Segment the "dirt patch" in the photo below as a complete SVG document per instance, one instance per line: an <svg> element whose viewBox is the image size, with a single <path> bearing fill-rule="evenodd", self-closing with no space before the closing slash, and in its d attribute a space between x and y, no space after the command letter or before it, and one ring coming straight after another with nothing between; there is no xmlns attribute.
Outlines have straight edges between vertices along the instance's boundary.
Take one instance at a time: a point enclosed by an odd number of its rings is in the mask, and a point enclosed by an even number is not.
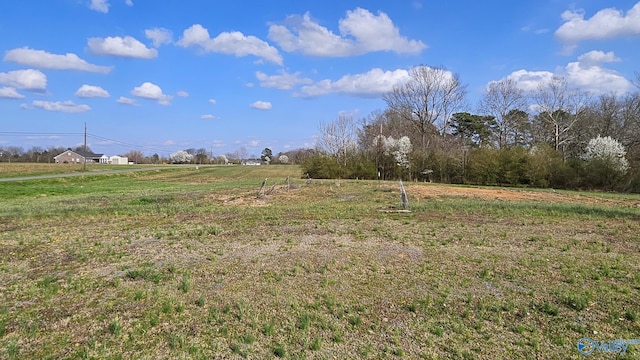
<svg viewBox="0 0 640 360"><path fill-rule="evenodd" d="M560 203L576 203L588 205L613 206L640 207L640 202L635 198L621 196L619 197L606 197L591 193L579 194L575 193L557 192L553 190L532 190L522 189L467 187L455 186L424 184L418 185L410 185L406 186L408 193L419 198L432 198L457 197L514 202L537 202Z"/></svg>
<svg viewBox="0 0 640 360"><path fill-rule="evenodd" d="M238 195L216 194L212 194L207 196L207 198L213 201L221 203L223 205L231 206L252 207L257 207L268 206L270 205L266 200L264 196L258 197L255 192L250 194L246 194Z"/></svg>

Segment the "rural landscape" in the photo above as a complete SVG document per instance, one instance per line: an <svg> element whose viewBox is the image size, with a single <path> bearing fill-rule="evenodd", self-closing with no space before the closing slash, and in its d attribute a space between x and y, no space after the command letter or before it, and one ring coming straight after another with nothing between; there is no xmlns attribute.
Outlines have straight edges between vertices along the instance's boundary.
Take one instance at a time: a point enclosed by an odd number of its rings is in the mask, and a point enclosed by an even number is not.
<svg viewBox="0 0 640 360"><path fill-rule="evenodd" d="M585 337L601 341L640 338L640 194L435 184L421 181L404 181L409 208L402 208L399 184L396 180L345 180L308 178L298 165L240 166L132 165L128 172L104 173L122 167L106 165L38 164L0 163L1 179L31 175L71 175L75 176L0 182L0 359L172 359L253 358L336 359L360 358L567 359L584 357L576 346ZM618 358L640 359L640 345L629 345Z"/></svg>
<svg viewBox="0 0 640 360"><path fill-rule="evenodd" d="M640 360L640 0L507 1L254 1L25 0L0 2L0 128L0 359L565 359L608 358Z"/></svg>

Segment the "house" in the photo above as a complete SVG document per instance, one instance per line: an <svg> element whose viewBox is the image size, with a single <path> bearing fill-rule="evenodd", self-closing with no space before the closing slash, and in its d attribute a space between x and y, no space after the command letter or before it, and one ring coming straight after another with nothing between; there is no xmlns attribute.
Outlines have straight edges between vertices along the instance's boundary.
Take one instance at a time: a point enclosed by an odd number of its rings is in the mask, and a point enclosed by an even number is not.
<svg viewBox="0 0 640 360"><path fill-rule="evenodd" d="M101 163L104 158L104 154L95 154L91 152L67 150L62 153L54 157L55 163L68 163L77 164L86 162L87 163Z"/></svg>
<svg viewBox="0 0 640 360"><path fill-rule="evenodd" d="M242 165L249 165L251 166L260 165L263 163L259 160L253 159L249 159L241 162Z"/></svg>
<svg viewBox="0 0 640 360"><path fill-rule="evenodd" d="M108 158L108 162L109 164L118 165L125 165L129 164L128 157L124 157L115 155Z"/></svg>

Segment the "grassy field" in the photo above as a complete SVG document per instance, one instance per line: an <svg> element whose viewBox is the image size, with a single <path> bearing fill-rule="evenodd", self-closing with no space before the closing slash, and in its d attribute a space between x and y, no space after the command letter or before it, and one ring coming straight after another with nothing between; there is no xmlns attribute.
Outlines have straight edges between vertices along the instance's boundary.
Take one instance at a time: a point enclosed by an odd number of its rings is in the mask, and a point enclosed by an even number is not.
<svg viewBox="0 0 640 360"><path fill-rule="evenodd" d="M35 176L57 174L82 173L84 172L95 173L107 170L118 170L131 168L131 166L98 164L57 164L35 163L11 163L5 162L0 164L0 178L8 178L22 176ZM136 165L138 168L147 166L150 167L154 165Z"/></svg>
<svg viewBox="0 0 640 360"><path fill-rule="evenodd" d="M134 359L289 358L293 359L424 358L492 359L496 358L565 359L585 357L577 351L578 340L586 336L595 340L640 339L640 196L612 194L450 186L405 182L412 212L396 212L400 202L397 182L319 180L305 181L296 166L169 167L138 173L101 175L92 167L87 176L0 183L0 359ZM0 169L2 176L55 173L61 169L3 164ZM640 359L640 345L630 345L622 358ZM259 194L263 179L269 180Z"/></svg>

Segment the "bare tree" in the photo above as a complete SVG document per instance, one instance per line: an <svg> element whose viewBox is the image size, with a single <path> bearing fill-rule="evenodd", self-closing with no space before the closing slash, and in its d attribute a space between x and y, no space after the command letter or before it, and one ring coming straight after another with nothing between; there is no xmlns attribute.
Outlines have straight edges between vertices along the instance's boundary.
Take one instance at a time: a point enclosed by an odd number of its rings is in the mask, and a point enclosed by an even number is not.
<svg viewBox="0 0 640 360"><path fill-rule="evenodd" d="M249 158L249 154L247 148L243 145L239 148L238 153L238 155L240 160L246 160Z"/></svg>
<svg viewBox="0 0 640 360"><path fill-rule="evenodd" d="M195 153L194 158L196 163L199 164L204 164L208 162L209 153L208 153L207 149L203 148L198 148Z"/></svg>
<svg viewBox="0 0 640 360"><path fill-rule="evenodd" d="M622 124L621 126L623 130L620 139L624 145L628 148L629 152L635 152L640 146L640 93L635 93L628 96L621 101L621 120Z"/></svg>
<svg viewBox="0 0 640 360"><path fill-rule="evenodd" d="M515 80L509 79L489 83L479 105L479 109L483 114L493 116L497 124L497 142L499 148L510 145L508 135L513 132L518 123L516 122L517 118L509 115L512 111L526 109L527 104L523 89L519 89Z"/></svg>
<svg viewBox="0 0 640 360"><path fill-rule="evenodd" d="M30 149L27 152L30 158L31 163L32 162L40 162L41 157L44 153L44 149L38 146L35 146Z"/></svg>
<svg viewBox="0 0 640 360"><path fill-rule="evenodd" d="M341 115L335 121L328 123L320 122L319 127L320 134L317 140L316 145L318 149L327 153L335 157L339 163L346 165L349 155L357 150L357 127L352 117Z"/></svg>
<svg viewBox="0 0 640 360"><path fill-rule="evenodd" d="M461 84L458 75L451 72L442 67L431 67L422 65L409 70L410 80L402 85L394 87L392 91L382 96L388 107L414 125L416 131L420 134L421 144L424 151L428 146L428 134L439 132L443 137L448 127L451 115L460 109L466 96L466 85Z"/></svg>
<svg viewBox="0 0 640 360"><path fill-rule="evenodd" d="M24 154L24 150L22 147L16 146L9 146L5 148L3 149L5 150L0 150L3 154L3 156L7 158L9 162L15 161L19 161L19 158Z"/></svg>
<svg viewBox="0 0 640 360"><path fill-rule="evenodd" d="M565 78L559 77L554 77L547 82L541 84L536 92L534 92L533 97L535 104L539 109L538 119L547 124L552 133L551 135L552 143L556 151L562 150L564 154L566 148L573 139L572 132L576 124L585 117L587 106L588 94L581 91L569 89Z"/></svg>
<svg viewBox="0 0 640 360"><path fill-rule="evenodd" d="M358 144L360 149L365 151L369 150L375 153L379 150L376 142L380 135L389 136L397 139L403 136L408 136L413 144L420 144L420 136L418 136L412 123L410 123L396 112L390 109L383 111L375 111L370 113L368 117L362 119L358 133Z"/></svg>
<svg viewBox="0 0 640 360"><path fill-rule="evenodd" d="M123 155L128 158L128 160L137 164L145 163L144 162L145 157L143 152L139 150L132 150L128 152Z"/></svg>
<svg viewBox="0 0 640 360"><path fill-rule="evenodd" d="M296 164L300 164L306 160L306 159L317 155L317 150L313 149L305 148L300 148L296 149L290 150L284 153L278 155L286 155L289 159L289 163Z"/></svg>

